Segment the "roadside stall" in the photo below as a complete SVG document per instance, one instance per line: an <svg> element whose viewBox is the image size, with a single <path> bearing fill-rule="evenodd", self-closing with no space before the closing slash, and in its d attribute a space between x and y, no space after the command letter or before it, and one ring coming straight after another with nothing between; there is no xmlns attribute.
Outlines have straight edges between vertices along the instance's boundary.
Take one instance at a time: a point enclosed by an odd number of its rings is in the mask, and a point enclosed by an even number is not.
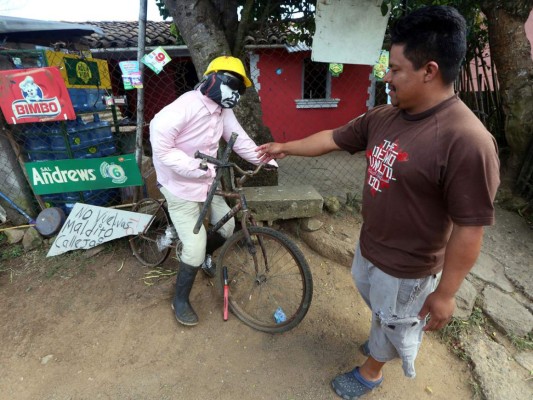
<svg viewBox="0 0 533 400"><path fill-rule="evenodd" d="M119 129L116 108L113 101L109 71L106 61L93 58L89 52L78 51L73 54L48 50L2 50L0 55L1 66L12 65L13 69L0 70L0 105L9 128L7 132L10 143L41 208L59 207L68 215L77 202L105 207L120 204L122 199L121 191L130 186L142 185L142 180L133 154L122 154L121 143L117 140Z"/></svg>

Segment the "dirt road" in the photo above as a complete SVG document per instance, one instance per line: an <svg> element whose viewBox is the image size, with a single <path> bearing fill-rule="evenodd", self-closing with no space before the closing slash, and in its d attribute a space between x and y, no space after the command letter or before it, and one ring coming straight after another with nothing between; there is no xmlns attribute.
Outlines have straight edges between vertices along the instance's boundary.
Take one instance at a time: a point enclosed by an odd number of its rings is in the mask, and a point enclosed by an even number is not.
<svg viewBox="0 0 533 400"><path fill-rule="evenodd" d="M0 399L192 399L338 399L330 387L330 380L337 374L351 368L364 360L357 347L366 339L370 317L352 282L348 267L323 258L293 236L307 257L314 278L314 295L310 310L303 322L292 331L279 335L271 335L252 330L231 315L227 323L222 320L222 303L212 282L199 273L192 294L192 302L201 320L199 326L188 328L177 325L170 307L174 282L173 276L148 287L142 279L146 270L132 257L125 241L116 242L97 255L89 258L80 252L45 260L45 250L32 252L24 257L8 262L11 270L0 275L0 364ZM393 362L386 366L384 385L366 398L371 399L471 399L469 367L454 356L434 337L427 335L417 362L417 377L413 380L403 377L400 362ZM350 226L347 240L354 239L359 227L344 218L328 217L330 226ZM170 259L163 266L175 269L175 261Z"/></svg>

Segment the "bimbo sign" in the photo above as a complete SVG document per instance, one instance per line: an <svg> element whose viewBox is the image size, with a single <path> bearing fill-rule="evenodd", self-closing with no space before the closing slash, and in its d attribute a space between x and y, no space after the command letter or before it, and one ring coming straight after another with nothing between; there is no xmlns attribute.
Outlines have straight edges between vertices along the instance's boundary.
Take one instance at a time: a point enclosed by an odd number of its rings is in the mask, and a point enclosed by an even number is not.
<svg viewBox="0 0 533 400"><path fill-rule="evenodd" d="M75 114L63 79L58 69L53 67L0 71L0 106L7 122L11 124L66 120L75 120Z"/></svg>

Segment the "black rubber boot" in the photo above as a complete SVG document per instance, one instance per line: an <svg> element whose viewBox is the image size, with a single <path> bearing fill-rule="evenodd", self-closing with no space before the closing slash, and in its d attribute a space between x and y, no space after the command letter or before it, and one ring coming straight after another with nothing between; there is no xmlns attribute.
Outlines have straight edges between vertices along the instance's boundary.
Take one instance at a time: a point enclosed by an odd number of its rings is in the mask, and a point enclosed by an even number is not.
<svg viewBox="0 0 533 400"><path fill-rule="evenodd" d="M214 278L216 273L216 265L211 257L215 250L219 248L225 243L226 239L221 235L217 231L207 236L206 253L206 258L204 262L201 267L205 275L211 278Z"/></svg>
<svg viewBox="0 0 533 400"><path fill-rule="evenodd" d="M197 315L189 302L189 296L197 273L200 267L194 267L182 262L180 262L178 274L176 280L176 289L175 296L172 303L172 309L174 310L175 316L178 322L184 325L191 326L198 324L199 320Z"/></svg>
<svg viewBox="0 0 533 400"><path fill-rule="evenodd" d="M221 235L217 232L215 232L209 235L208 234L206 245L206 254L210 254L211 255L219 248L225 243L226 239Z"/></svg>

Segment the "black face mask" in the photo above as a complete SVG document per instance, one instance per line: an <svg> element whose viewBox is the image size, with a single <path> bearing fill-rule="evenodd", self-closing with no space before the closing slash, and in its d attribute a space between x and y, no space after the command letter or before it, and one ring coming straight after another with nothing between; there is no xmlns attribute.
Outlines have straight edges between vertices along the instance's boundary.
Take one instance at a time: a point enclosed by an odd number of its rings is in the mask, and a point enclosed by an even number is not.
<svg viewBox="0 0 533 400"><path fill-rule="evenodd" d="M236 106L240 99L241 94L244 94L246 88L242 80L226 72L216 72L218 73L213 73L207 76L206 80L200 85L200 92L224 108L232 108Z"/></svg>

